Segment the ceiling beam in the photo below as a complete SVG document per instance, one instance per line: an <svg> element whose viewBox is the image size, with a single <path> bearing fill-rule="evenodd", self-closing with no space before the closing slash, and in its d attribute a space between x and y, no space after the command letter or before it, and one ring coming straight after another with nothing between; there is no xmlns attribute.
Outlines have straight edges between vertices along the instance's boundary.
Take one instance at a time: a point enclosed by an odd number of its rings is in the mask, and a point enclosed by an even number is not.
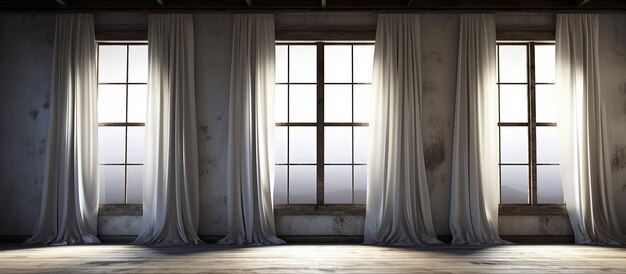
<svg viewBox="0 0 626 274"><path fill-rule="evenodd" d="M157 4L160 6L164 7L165 5L163 1L164 0L156 0Z"/></svg>
<svg viewBox="0 0 626 274"><path fill-rule="evenodd" d="M327 0L321 0L321 6L322 8L326 8Z"/></svg>
<svg viewBox="0 0 626 274"><path fill-rule="evenodd" d="M68 6L67 5L67 1L65 0L55 0L55 2L64 7Z"/></svg>
<svg viewBox="0 0 626 274"><path fill-rule="evenodd" d="M583 7L585 5L591 1L592 0L583 0L575 7L579 8Z"/></svg>
<svg viewBox="0 0 626 274"><path fill-rule="evenodd" d="M245 0L246 4L248 7L252 7L252 0Z"/></svg>
<svg viewBox="0 0 626 274"><path fill-rule="evenodd" d="M413 0L408 0L406 6L409 7L413 4Z"/></svg>

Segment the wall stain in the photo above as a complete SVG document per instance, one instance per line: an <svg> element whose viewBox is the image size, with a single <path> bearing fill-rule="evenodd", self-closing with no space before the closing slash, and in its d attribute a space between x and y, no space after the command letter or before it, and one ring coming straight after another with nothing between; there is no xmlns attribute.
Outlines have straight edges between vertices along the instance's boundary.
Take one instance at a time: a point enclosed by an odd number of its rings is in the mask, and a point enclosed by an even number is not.
<svg viewBox="0 0 626 274"><path fill-rule="evenodd" d="M220 119L221 121L223 117L223 113L220 113L216 120L220 121Z"/></svg>
<svg viewBox="0 0 626 274"><path fill-rule="evenodd" d="M442 61L442 57L441 53L437 52L438 51L434 51L429 54L429 58L435 60L439 63L443 62Z"/></svg>
<svg viewBox="0 0 626 274"><path fill-rule="evenodd" d="M624 169L626 166L626 146L622 145L618 145L614 146L613 154L611 160L611 168L613 173L615 173L620 170Z"/></svg>
<svg viewBox="0 0 626 274"><path fill-rule="evenodd" d="M438 91L438 87L436 85L429 81L428 80L424 80L422 85L423 91L426 94L436 92Z"/></svg>
<svg viewBox="0 0 626 274"><path fill-rule="evenodd" d="M47 140L44 138L40 140L39 145L38 151L40 155L41 155L45 154L46 150L46 144Z"/></svg>
<svg viewBox="0 0 626 274"><path fill-rule="evenodd" d="M49 107L49 99L47 99L43 104L43 106L42 104L43 109L48 109Z"/></svg>
<svg viewBox="0 0 626 274"><path fill-rule="evenodd" d="M427 171L431 172L443 163L445 159L445 148L444 139L441 135L432 137L430 138L434 141L425 146L424 151L425 166Z"/></svg>
<svg viewBox="0 0 626 274"><path fill-rule="evenodd" d="M208 126L204 125L200 125L199 128L200 131L205 134L208 133Z"/></svg>
<svg viewBox="0 0 626 274"><path fill-rule="evenodd" d="M623 82L620 88L621 93L625 95L626 95L626 81L624 84ZM625 116L626 114L626 100L624 100L622 106L622 110Z"/></svg>
<svg viewBox="0 0 626 274"><path fill-rule="evenodd" d="M550 229L550 225L551 217L549 216L541 216L539 219L539 223L537 228L539 232L540 235L546 235Z"/></svg>
<svg viewBox="0 0 626 274"><path fill-rule="evenodd" d="M39 111L37 110L33 110L29 111L29 116L31 116L32 120L37 120L37 119L39 115Z"/></svg>

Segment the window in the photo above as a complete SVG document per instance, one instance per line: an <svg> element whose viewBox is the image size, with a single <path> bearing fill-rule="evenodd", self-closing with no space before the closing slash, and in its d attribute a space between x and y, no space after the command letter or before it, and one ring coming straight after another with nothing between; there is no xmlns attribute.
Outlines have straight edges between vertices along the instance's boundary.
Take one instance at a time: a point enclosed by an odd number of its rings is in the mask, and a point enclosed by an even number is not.
<svg viewBox="0 0 626 274"><path fill-rule="evenodd" d="M103 42L98 44L98 123L100 184L100 204L135 204L142 203L142 194L144 151L144 141L147 98L148 56L148 48L146 43L107 43Z"/></svg>
<svg viewBox="0 0 626 274"><path fill-rule="evenodd" d="M544 205L560 205L564 203L559 167L556 120L555 68L555 43L541 42L498 43L499 130L500 134L500 174L501 204L509 204L533 206Z"/></svg>
<svg viewBox="0 0 626 274"><path fill-rule="evenodd" d="M365 204L367 147L369 111L369 91L371 82L374 47L373 43L318 43L277 43L276 48L276 173L274 191L274 204L307 204L312 205L347 204Z"/></svg>

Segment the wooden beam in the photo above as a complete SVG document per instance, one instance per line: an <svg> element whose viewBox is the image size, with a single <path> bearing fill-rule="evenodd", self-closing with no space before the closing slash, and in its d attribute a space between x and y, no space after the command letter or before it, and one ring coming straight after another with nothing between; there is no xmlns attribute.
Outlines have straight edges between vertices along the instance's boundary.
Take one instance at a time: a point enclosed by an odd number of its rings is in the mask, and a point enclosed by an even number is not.
<svg viewBox="0 0 626 274"><path fill-rule="evenodd" d="M575 7L579 8L583 7L585 5L591 1L592 0L583 0Z"/></svg>
<svg viewBox="0 0 626 274"><path fill-rule="evenodd" d="M326 8L327 1L325 0L321 0L321 6L322 8Z"/></svg>
<svg viewBox="0 0 626 274"><path fill-rule="evenodd" d="M157 5L164 7L165 5L163 1L164 0L157 0L155 1L159 4Z"/></svg>
<svg viewBox="0 0 626 274"><path fill-rule="evenodd" d="M246 4L248 7L252 7L252 0L245 0Z"/></svg>
<svg viewBox="0 0 626 274"><path fill-rule="evenodd" d="M55 2L56 2L60 5L64 7L68 6L67 5L66 0L55 0Z"/></svg>
<svg viewBox="0 0 626 274"><path fill-rule="evenodd" d="M408 0L406 6L409 7L413 4L413 0Z"/></svg>

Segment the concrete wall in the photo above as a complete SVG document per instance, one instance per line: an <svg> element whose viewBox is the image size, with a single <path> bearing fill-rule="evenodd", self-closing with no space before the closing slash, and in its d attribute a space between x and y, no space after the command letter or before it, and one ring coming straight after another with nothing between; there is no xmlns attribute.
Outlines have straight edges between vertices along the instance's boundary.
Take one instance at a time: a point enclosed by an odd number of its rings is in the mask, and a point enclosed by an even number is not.
<svg viewBox="0 0 626 274"><path fill-rule="evenodd" d="M600 18L600 49L601 83L606 105L606 113L608 118L609 138L611 158L611 168L614 182L612 191L615 195L614 200L617 210L618 218L621 223L622 232L626 233L626 14L618 15L602 15Z"/></svg>
<svg viewBox="0 0 626 274"><path fill-rule="evenodd" d="M49 121L49 100L55 15L13 15L1 14L0 19L0 182L0 235L22 235L31 233L38 217L41 200L43 174L46 159L47 137Z"/></svg>
<svg viewBox="0 0 626 274"><path fill-rule="evenodd" d="M1 106L0 141L0 235L29 235L32 231L39 212L48 124L47 102L49 94L54 15L0 15L0 102ZM227 229L226 210L226 153L232 22L232 14L194 14L196 61L196 85L200 175L200 220L199 235L224 235ZM421 17L423 84L424 91L423 120L424 146L434 223L438 234L448 236L451 143L455 89L459 16L452 14L426 14ZM601 15L601 51L602 83L607 101L615 193L619 195L615 200L620 209L622 226L626 228L626 199L620 199L626 196L626 69L626 15ZM276 223L278 235L362 235L363 216L277 216ZM567 218L562 216L502 216L500 220L501 235L572 235ZM376 24L376 15L301 15L276 15L276 22L283 25L318 24L355 26ZM132 235L137 233L140 216L100 216L98 232L102 235ZM554 26L555 15L507 15L496 15L498 25L512 26L517 25ZM145 24L146 17L102 15L95 19L99 23L126 21Z"/></svg>

